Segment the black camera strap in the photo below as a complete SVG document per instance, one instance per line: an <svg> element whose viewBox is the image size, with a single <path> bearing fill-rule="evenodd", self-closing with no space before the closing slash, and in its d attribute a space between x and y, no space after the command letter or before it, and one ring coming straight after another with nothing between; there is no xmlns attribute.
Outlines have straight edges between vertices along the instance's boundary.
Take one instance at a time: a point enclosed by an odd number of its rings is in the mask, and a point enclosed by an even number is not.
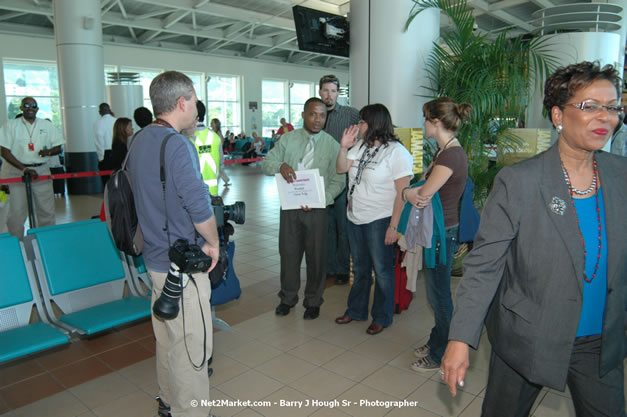
<svg viewBox="0 0 627 417"><path fill-rule="evenodd" d="M164 203L165 211L165 222L164 231L166 231L168 243L168 247L171 247L171 242L168 224L167 206L166 195L166 180L165 157L165 151L166 145L168 141L176 133L170 133L163 139L160 150L160 179L162 186L163 199Z"/></svg>
<svg viewBox="0 0 627 417"><path fill-rule="evenodd" d="M180 272L181 275L179 281L181 292L181 311L183 323L184 342L189 360L195 370L201 370L206 362L207 344L207 338L204 313L201 302L198 287L193 276L189 275L189 279L193 283L197 293L203 327L203 357L199 365L196 365L193 361L189 352L185 335L185 316L183 294L183 272ZM176 133L170 133L162 141L160 152L160 180L162 185L162 189L165 212L165 222L164 231L166 231L168 242L168 247L171 247L171 242L168 224L166 192L166 179L165 156L165 150L168 140ZM194 235L197 236L197 231Z"/></svg>

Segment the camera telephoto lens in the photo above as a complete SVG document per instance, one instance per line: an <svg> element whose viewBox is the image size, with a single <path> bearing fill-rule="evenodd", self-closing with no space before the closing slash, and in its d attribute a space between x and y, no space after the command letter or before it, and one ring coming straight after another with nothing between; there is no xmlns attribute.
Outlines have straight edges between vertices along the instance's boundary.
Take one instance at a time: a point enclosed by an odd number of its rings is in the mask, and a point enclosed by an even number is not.
<svg viewBox="0 0 627 417"><path fill-rule="evenodd" d="M153 306L153 313L159 318L165 320L170 320L177 317L179 310L179 300L182 292L181 283L181 279L178 272L174 269L170 267L162 292L158 299L155 302Z"/></svg>
<svg viewBox="0 0 627 417"><path fill-rule="evenodd" d="M245 202L239 201L231 205L224 206L225 220L230 220L238 224L244 224L245 220Z"/></svg>

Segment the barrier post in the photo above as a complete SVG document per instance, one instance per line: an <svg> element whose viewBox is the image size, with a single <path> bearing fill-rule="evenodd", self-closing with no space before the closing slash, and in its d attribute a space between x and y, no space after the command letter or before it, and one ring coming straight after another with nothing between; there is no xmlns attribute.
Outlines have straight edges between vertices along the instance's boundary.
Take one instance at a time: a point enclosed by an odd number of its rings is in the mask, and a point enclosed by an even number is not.
<svg viewBox="0 0 627 417"><path fill-rule="evenodd" d="M25 190L27 199L28 209L29 226L31 229L37 227L35 218L34 214L34 210L32 196L32 186L31 182L32 180L30 174L24 174L22 179L25 184Z"/></svg>

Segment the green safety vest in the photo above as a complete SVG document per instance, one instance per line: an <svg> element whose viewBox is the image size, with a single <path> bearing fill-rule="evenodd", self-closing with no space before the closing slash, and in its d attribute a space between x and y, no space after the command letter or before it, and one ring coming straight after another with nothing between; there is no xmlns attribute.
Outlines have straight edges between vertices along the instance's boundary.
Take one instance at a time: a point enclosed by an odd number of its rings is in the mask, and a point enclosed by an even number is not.
<svg viewBox="0 0 627 417"><path fill-rule="evenodd" d="M209 127L202 130L196 131L193 140L199 156L201 171L204 182L208 185L210 194L214 195L218 195L218 180L220 156L219 150L220 144L220 137L214 132L209 130Z"/></svg>

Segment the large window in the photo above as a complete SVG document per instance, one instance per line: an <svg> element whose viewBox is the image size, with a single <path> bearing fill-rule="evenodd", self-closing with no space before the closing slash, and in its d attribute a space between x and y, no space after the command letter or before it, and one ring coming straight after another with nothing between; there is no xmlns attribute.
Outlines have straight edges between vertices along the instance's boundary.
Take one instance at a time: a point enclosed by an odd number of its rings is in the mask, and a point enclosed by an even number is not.
<svg viewBox="0 0 627 417"><path fill-rule="evenodd" d="M203 77L203 73L191 72L184 72L184 74L188 76L193 82L195 91L198 99L205 103L205 98L203 85L202 81Z"/></svg>
<svg viewBox="0 0 627 417"><path fill-rule="evenodd" d="M139 74L140 78L140 83L143 88L143 98L144 106L151 110L154 113L150 99L149 90L150 85L152 81L156 76L162 72L162 70L156 69L147 69L127 67L121 67L119 72L134 72Z"/></svg>
<svg viewBox="0 0 627 417"><path fill-rule="evenodd" d="M242 129L241 116L240 85L240 78L236 76L211 75L207 82L207 125L209 125L211 119L216 118L220 120L223 134L228 130L238 135Z"/></svg>
<svg viewBox="0 0 627 417"><path fill-rule="evenodd" d="M39 107L38 117L51 120L56 127L61 128L61 121L57 66L55 62L27 61L20 61L4 60L4 77L7 112L8 118L12 119L21 112L20 108L22 97L31 96L35 98Z"/></svg>
<svg viewBox="0 0 627 417"><path fill-rule="evenodd" d="M273 130L278 130L280 126L280 119L283 118L289 119L287 96L287 82L282 80L262 80L262 137L271 137Z"/></svg>
<svg viewBox="0 0 627 417"><path fill-rule="evenodd" d="M290 117L289 121L295 128L299 128L303 127L302 113L304 104L308 99L312 97L314 86L312 82L294 82L290 84Z"/></svg>

